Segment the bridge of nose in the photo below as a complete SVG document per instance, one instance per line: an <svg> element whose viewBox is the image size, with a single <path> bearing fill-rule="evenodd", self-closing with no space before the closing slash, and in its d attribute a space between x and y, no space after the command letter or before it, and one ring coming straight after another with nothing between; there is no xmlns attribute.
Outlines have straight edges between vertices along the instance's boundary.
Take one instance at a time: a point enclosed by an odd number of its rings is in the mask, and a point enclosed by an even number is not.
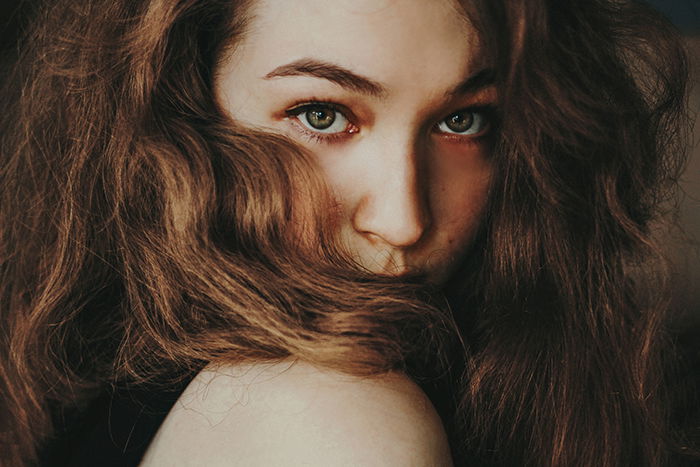
<svg viewBox="0 0 700 467"><path fill-rule="evenodd" d="M404 138L400 142L397 138L393 138L364 149L369 152L364 155L363 180L356 185L361 192L355 197L357 201L352 212L352 221L354 229L374 242L381 241L394 248L407 248L417 243L423 236L430 223L430 212L426 186L428 182L421 169L424 162L413 138Z"/></svg>

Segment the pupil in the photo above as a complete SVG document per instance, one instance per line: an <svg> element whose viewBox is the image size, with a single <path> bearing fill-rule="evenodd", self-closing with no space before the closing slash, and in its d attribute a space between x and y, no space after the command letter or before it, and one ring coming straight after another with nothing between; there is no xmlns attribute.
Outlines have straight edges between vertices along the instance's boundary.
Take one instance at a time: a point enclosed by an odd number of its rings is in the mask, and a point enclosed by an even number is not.
<svg viewBox="0 0 700 467"><path fill-rule="evenodd" d="M447 123L448 128L453 131L459 133L465 132L469 130L473 124L474 119L472 113L457 113L448 118Z"/></svg>
<svg viewBox="0 0 700 467"><path fill-rule="evenodd" d="M329 128L333 124L335 120L335 111L328 109L315 109L307 112L306 118L310 125L315 128L321 130Z"/></svg>

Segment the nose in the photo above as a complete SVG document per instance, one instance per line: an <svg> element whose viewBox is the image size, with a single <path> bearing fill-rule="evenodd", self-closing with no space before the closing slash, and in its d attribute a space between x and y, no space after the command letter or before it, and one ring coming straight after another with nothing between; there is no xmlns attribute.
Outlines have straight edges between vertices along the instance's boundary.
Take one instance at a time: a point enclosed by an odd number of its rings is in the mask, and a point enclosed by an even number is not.
<svg viewBox="0 0 700 467"><path fill-rule="evenodd" d="M420 176L419 158L414 149L392 151L380 150L379 155L375 153L367 167L367 180L364 191L357 204L352 217L352 221L355 231L367 238L372 243L383 243L396 249L406 249L418 243L424 235L431 222L425 187L427 180Z"/></svg>

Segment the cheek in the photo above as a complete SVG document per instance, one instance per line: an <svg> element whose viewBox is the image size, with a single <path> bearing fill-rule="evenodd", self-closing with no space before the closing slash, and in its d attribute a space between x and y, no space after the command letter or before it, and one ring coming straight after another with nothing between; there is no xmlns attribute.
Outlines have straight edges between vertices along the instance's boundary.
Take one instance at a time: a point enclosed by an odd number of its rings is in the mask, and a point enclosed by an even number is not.
<svg viewBox="0 0 700 467"><path fill-rule="evenodd" d="M431 168L430 202L434 225L441 242L448 249L455 252L466 249L479 227L487 202L492 173L492 164L485 149L476 149L471 151L446 151L435 158Z"/></svg>

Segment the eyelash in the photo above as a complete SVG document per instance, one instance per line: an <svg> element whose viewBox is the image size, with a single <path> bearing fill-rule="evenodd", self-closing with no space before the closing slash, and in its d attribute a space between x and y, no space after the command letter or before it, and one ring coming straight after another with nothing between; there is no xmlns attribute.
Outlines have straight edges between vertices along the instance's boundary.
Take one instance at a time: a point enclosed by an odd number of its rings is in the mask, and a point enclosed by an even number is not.
<svg viewBox="0 0 700 467"><path fill-rule="evenodd" d="M332 143L349 137L359 132L359 128L352 121L357 119L346 107L332 102L322 101L307 101L296 105L286 111L287 116L304 136L315 142L328 143ZM324 133L307 128L304 124L299 121L299 116L312 110L320 108L330 110L343 116L348 122L347 128L342 131L334 133Z"/></svg>
<svg viewBox="0 0 700 467"><path fill-rule="evenodd" d="M348 138L359 132L359 128L352 122L357 119L346 107L332 102L316 100L297 104L286 111L286 115L303 135L310 140L315 142L332 144ZM496 122L497 114L495 106L489 104L464 108L451 113L446 117L433 125L433 131L439 132L444 138L457 142L469 144L478 143L492 132ZM342 115L348 121L348 125L343 131L332 133L324 133L310 129L299 121L299 116L314 109L320 109L331 110ZM481 114L486 121L485 129L476 134L467 135L455 133L447 133L438 130L438 126L449 117L462 112L467 112Z"/></svg>

